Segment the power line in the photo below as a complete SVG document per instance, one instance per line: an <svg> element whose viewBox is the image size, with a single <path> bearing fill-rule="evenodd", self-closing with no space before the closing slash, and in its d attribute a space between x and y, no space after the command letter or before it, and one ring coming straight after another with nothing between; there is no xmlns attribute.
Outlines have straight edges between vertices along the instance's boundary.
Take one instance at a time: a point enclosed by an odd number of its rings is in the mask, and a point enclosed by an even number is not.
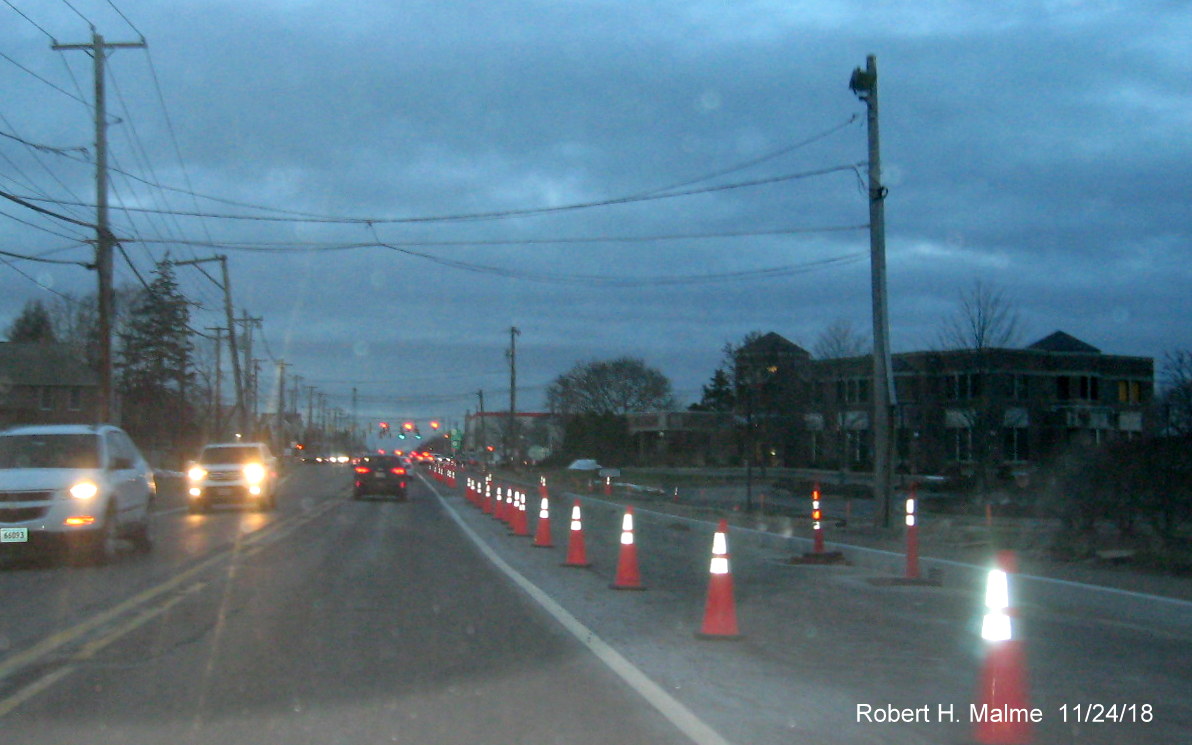
<svg viewBox="0 0 1192 745"><path fill-rule="evenodd" d="M170 211L169 214L189 217L266 222L288 222L367 225L478 221L551 214L595 208L706 194L805 179L841 172L854 172L859 164L848 164L709 187L664 193L621 197L550 207L515 209L485 212L397 218L387 217L364 218L358 217L290 217L242 215L180 211ZM86 207L95 206L85 203L67 202L27 197L34 201L53 201L57 204ZM139 207L127 207L129 211L161 214L161 210Z"/></svg>

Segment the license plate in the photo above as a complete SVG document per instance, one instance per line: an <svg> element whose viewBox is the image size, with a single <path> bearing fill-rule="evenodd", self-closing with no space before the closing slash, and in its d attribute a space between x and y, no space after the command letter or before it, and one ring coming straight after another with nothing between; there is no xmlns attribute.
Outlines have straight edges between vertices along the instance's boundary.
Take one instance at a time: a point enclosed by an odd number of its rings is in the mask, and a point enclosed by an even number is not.
<svg viewBox="0 0 1192 745"><path fill-rule="evenodd" d="M387 478L388 474L383 471L374 471L374 477L383 479Z"/></svg>
<svg viewBox="0 0 1192 745"><path fill-rule="evenodd" d="M235 492L235 488L231 487L217 487L216 492L216 496L222 497L226 497L233 496Z"/></svg>
<svg viewBox="0 0 1192 745"><path fill-rule="evenodd" d="M18 528L6 528L0 529L0 543L22 543L28 541L28 529L23 526Z"/></svg>

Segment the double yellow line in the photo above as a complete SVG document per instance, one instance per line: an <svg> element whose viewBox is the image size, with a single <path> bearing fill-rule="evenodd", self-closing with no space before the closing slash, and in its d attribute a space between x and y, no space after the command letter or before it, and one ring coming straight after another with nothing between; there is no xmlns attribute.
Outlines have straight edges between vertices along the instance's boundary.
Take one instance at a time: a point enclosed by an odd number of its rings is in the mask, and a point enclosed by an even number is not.
<svg viewBox="0 0 1192 745"><path fill-rule="evenodd" d="M142 608L135 616L84 645L70 657L67 664L43 676L0 701L0 718L74 672L78 663L88 660L99 651L158 616L206 586L206 582L196 581L175 595L152 607L144 608L162 596L175 590L221 562L238 554L255 553L257 543L283 529L296 528L321 516L341 503L337 500L331 500L310 511L271 524L237 541L234 545L204 560L169 579L75 625L46 637L31 647L0 661L0 682L62 648L72 644L94 631L104 628L121 618Z"/></svg>

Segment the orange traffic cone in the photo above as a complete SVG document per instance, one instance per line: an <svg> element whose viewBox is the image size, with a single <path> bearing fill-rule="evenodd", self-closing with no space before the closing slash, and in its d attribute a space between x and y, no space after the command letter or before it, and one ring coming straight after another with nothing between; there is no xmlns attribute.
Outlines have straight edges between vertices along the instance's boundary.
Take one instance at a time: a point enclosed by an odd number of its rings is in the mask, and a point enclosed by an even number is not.
<svg viewBox="0 0 1192 745"><path fill-rule="evenodd" d="M567 567L591 567L586 555L586 548L582 526L580 499L574 499L571 514L567 556L563 565Z"/></svg>
<svg viewBox="0 0 1192 745"><path fill-rule="evenodd" d="M732 640L741 638L736 617L732 577L727 546L727 520L721 519L714 536L710 569L710 575L703 622L701 629L697 634L698 638L709 639Z"/></svg>
<svg viewBox="0 0 1192 745"><path fill-rule="evenodd" d="M484 485L484 493L482 507L482 513L492 515L494 512L494 507L491 478L486 478Z"/></svg>
<svg viewBox="0 0 1192 745"><path fill-rule="evenodd" d="M610 588L620 590L645 590L641 582L636 549L633 515L633 506L628 506L623 517L620 541L621 545L616 576Z"/></svg>
<svg viewBox="0 0 1192 745"><path fill-rule="evenodd" d="M1014 552L1000 551L997 557L997 567L989 572L986 591L986 611L982 626L982 638L988 644L973 708L973 734L977 741L986 745L1023 745L1032 741L1034 716L1028 702L1028 688L1025 650L1022 640L1015 636L1015 612L1009 599L1009 577L1017 571Z"/></svg>
<svg viewBox="0 0 1192 745"><path fill-rule="evenodd" d="M547 548L552 547L549 509L549 497L546 495L545 478L540 485L540 509L534 538L532 547Z"/></svg>
<svg viewBox="0 0 1192 745"><path fill-rule="evenodd" d="M506 521L507 508L502 485L498 485L495 489L495 496L493 516L496 520Z"/></svg>
<svg viewBox="0 0 1192 745"><path fill-rule="evenodd" d="M529 536L526 497L525 493L517 489L514 499L514 510L511 522L511 534L517 536Z"/></svg>

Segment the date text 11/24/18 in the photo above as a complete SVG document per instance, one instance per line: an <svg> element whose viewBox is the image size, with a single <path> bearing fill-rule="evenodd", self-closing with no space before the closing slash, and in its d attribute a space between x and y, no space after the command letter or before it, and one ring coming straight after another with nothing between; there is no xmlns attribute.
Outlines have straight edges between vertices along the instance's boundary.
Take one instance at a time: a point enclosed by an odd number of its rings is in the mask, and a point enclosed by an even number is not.
<svg viewBox="0 0 1192 745"><path fill-rule="evenodd" d="M1148 723L1154 720L1154 713L1152 704L1113 704L1109 705L1099 704L1063 704L1059 709L1064 722L1083 723Z"/></svg>

